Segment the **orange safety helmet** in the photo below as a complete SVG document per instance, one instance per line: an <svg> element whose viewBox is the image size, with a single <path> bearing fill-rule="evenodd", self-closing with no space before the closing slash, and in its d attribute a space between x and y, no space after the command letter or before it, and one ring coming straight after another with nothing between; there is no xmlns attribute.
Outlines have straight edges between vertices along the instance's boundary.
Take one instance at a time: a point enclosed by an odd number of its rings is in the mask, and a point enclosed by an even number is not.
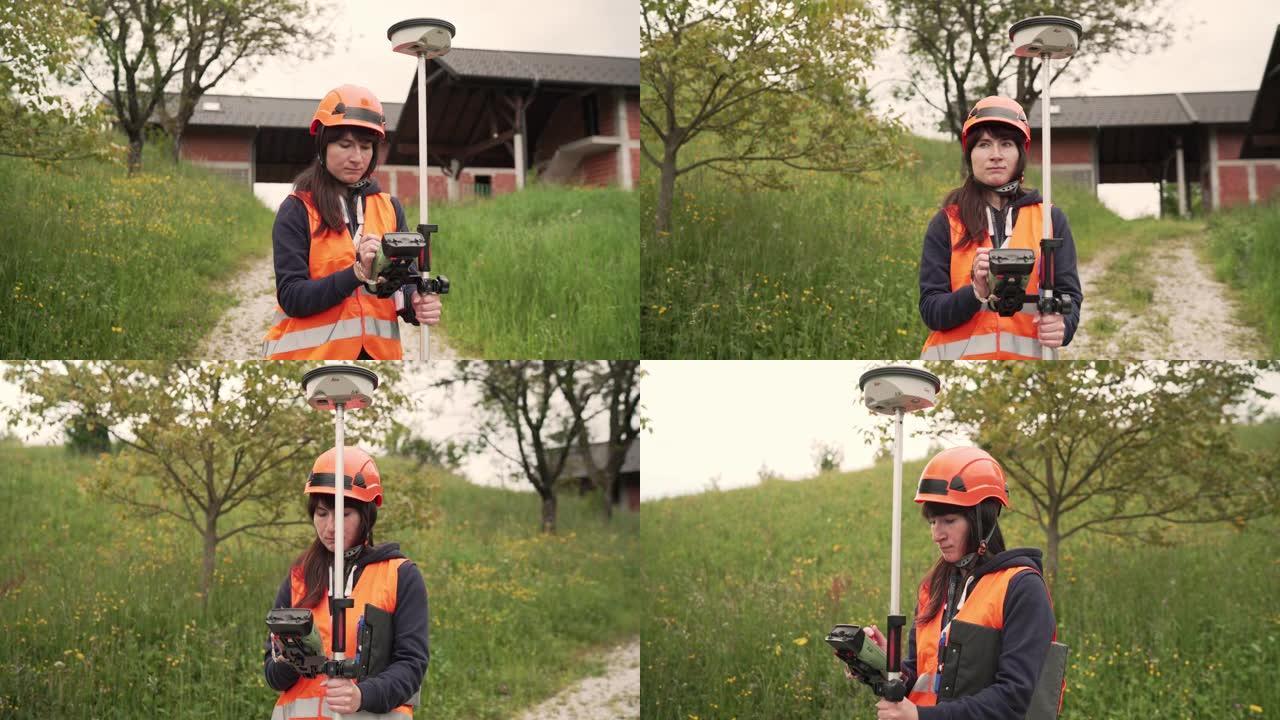
<svg viewBox="0 0 1280 720"><path fill-rule="evenodd" d="M375 95L368 88L347 84L329 91L319 103L310 126L310 135L317 135L321 126L328 127L346 126L367 128L376 132L380 138L386 139L386 121L382 105Z"/></svg>
<svg viewBox="0 0 1280 720"><path fill-rule="evenodd" d="M379 471L372 457L362 449L347 445L344 449L344 497L366 502L372 502L380 508L382 502L382 489ZM308 494L335 494L335 472L336 448L331 448L323 453L315 462L304 492Z"/></svg>
<svg viewBox="0 0 1280 720"><path fill-rule="evenodd" d="M962 147L967 147L967 138L972 128L982 123L997 122L1015 127L1022 133L1024 140L1024 156L1030 151L1031 133L1026 114L1017 102L1009 98L998 96L989 96L978 101L970 112L963 125L961 137Z"/></svg>
<svg viewBox="0 0 1280 720"><path fill-rule="evenodd" d="M1005 507L1009 507L1007 484L1002 468L989 453L977 447L958 447L944 450L935 455L922 471L915 499L915 503L934 502L966 507L977 506L983 499L994 498Z"/></svg>

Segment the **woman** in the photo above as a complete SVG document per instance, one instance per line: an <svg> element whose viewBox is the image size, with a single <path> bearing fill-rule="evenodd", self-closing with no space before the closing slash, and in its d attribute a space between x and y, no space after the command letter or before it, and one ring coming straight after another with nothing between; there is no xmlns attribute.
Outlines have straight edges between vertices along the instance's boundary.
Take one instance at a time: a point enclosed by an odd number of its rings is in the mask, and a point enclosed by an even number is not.
<svg viewBox="0 0 1280 720"><path fill-rule="evenodd" d="M1008 507L1007 487L1001 466L987 453L979 448L963 447L940 451L924 468L915 499L928 523L940 556L920 585L914 619L902 665L907 698L897 703L881 699L876 708L879 720L951 719L1022 720L1026 715L1055 632L1055 620L1047 588L1041 576L1041 550L1028 548L1007 550L997 522L1001 507ZM874 625L865 632L882 649L886 647L885 637Z"/></svg>
<svg viewBox="0 0 1280 720"><path fill-rule="evenodd" d="M1052 233L1064 242L1052 253L1055 296L1070 296L1075 302L1069 314L1040 314L1031 303L1011 317L1000 317L990 304L991 287L988 256L992 248L1019 248L1034 251L1037 263L1028 280L1025 294L1036 295L1039 287L1040 244L1042 237L1042 200L1039 192L1022 187L1031 137L1030 128L1022 108L1012 99L993 96L977 102L964 124L961 138L966 176L964 183L949 193L926 231L920 269L920 314L931 331L922 352L922 359L1040 359L1042 347L1053 348L1068 345L1078 325L1082 294L1077 273L1074 241L1064 213L1057 207L1051 208Z"/></svg>
<svg viewBox="0 0 1280 720"><path fill-rule="evenodd" d="M372 295L373 267L383 233L408 230L400 201L383 192L371 177L377 165L379 144L385 139L385 119L380 102L368 89L345 84L329 92L316 109L309 132L316 137L316 159L295 179L294 192L281 203L272 231L278 305L275 322L264 340L264 356L274 359L402 359L398 317L412 324L438 324L442 307L437 294L419 294L413 286L405 286L390 299Z"/></svg>
<svg viewBox="0 0 1280 720"><path fill-rule="evenodd" d="M417 567L400 552L398 543L373 544L373 530L382 498L380 475L372 458L362 450L351 446L344 448L344 545L346 596L355 601L346 618L346 655L356 655L358 618L371 615L370 605L390 613L394 630L390 653L374 652L372 657L390 657L386 666L358 683L346 678L304 677L285 658L277 639L269 637L264 663L267 684L281 692L272 715L273 720L325 717L361 712L360 718L407 720L418 703L420 686L429 662L428 604L425 586ZM331 646L332 623L329 604L335 541L334 499L336 450L330 449L317 458L305 489L308 512L314 524L316 539L295 561L277 593L273 608L307 608L312 611L314 627L327 654Z"/></svg>

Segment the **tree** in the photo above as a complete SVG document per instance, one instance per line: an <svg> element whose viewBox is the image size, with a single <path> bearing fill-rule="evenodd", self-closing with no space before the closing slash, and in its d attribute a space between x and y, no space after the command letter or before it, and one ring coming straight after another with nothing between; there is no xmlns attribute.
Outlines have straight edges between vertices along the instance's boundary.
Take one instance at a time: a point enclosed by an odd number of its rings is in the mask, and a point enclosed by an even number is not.
<svg viewBox="0 0 1280 720"><path fill-rule="evenodd" d="M812 457L818 474L839 470L844 458L843 448L835 442L815 441L812 447Z"/></svg>
<svg viewBox="0 0 1280 720"><path fill-rule="evenodd" d="M658 235L669 233L676 178L703 166L743 183L780 188L788 187L785 168L852 175L902 162L907 153L895 143L897 124L878 121L869 113L859 81L884 41L871 25L871 14L860 0L825 2L811 0L641 0L641 117L653 140L642 138L641 154L661 174L654 223ZM682 164L681 153L699 136L709 136L702 156Z"/></svg>
<svg viewBox="0 0 1280 720"><path fill-rule="evenodd" d="M160 105L161 122L171 136L173 161L178 162L182 137L200 98L244 61L288 54L307 59L333 40L329 24L319 5L315 7L307 0L184 0L178 3L185 40L182 67L177 77L180 83L176 91L176 111L171 113L167 104Z"/></svg>
<svg viewBox="0 0 1280 720"><path fill-rule="evenodd" d="M489 415L477 432L479 441L519 467L521 475L533 486L541 501L541 528L544 533L555 533L557 510L556 481L562 474L569 453L553 451L558 447L568 447L575 439L580 425L563 403L558 402L561 363L557 361L482 361L464 361L458 363L452 376L439 381L437 385L446 388L456 384L471 384L480 388L481 408ZM508 436L514 439L514 449L509 445Z"/></svg>
<svg viewBox="0 0 1280 720"><path fill-rule="evenodd" d="M131 176L140 169L146 127L158 119L173 136L172 153L177 160L179 143L200 97L246 60L293 53L305 58L331 40L324 26L324 18L305 0L91 0L84 5L97 21L93 32L112 76L110 90L104 90L94 79L98 74L89 63L77 63L82 76L111 107L120 127L129 139L128 169ZM165 95L176 81L176 96L170 102Z"/></svg>
<svg viewBox="0 0 1280 720"><path fill-rule="evenodd" d="M639 360L616 360L603 363L586 363L567 361L561 365L560 378L561 393L571 408L577 428L576 436L578 452L592 481L602 492L603 509L606 520L611 518L616 490L630 445L637 440L641 428L639 420ZM589 423L596 413L590 410L592 397L598 397L602 407L597 412L608 412L608 432L606 460L604 467L598 467L590 451L591 444Z"/></svg>
<svg viewBox="0 0 1280 720"><path fill-rule="evenodd" d="M114 151L106 131L105 115L96 106L75 107L68 99L58 95L52 86L68 78L67 71L74 57L82 51L93 23L85 13L58 0L30 0L29 2L0 4L0 106L0 115L6 119L0 123L0 155L28 158L48 164L70 159L94 158L111 159Z"/></svg>
<svg viewBox="0 0 1280 720"><path fill-rule="evenodd" d="M1067 363L933 363L930 368L944 381L939 403L929 419L930 434L966 434L1001 462L1009 484L1012 512L1032 519L1045 535L1047 576L1056 573L1061 543L1082 532L1156 539L1172 524L1236 521L1276 512L1280 495L1275 488L1276 450L1249 451L1237 444L1233 413L1255 397L1272 396L1259 387L1261 366L1239 363L1139 363L1075 362Z"/></svg>
<svg viewBox="0 0 1280 720"><path fill-rule="evenodd" d="M1043 3L1026 0L999 0L977 3L967 0L882 0L883 20L880 28L900 33L911 62L906 85L897 92L903 98L919 97L940 113L938 127L958 139L969 110L982 96L999 95L1007 80L1014 79L1013 98L1028 110L1042 92L1044 79L1040 76L1041 60L1013 56L1008 30L1017 20L1048 13L1073 18L1085 27L1078 52L1068 59L1053 62L1053 80L1073 67L1081 73L1107 53L1142 53L1169 43L1171 25L1164 15L1155 12L1163 0L1118 0L1100 3L1089 0L1065 0L1054 3L1050 13Z"/></svg>
<svg viewBox="0 0 1280 720"><path fill-rule="evenodd" d="M11 367L6 376L34 400L23 410L54 421L95 411L107 425L121 452L100 458L96 474L86 480L86 490L147 518L167 515L194 529L203 539L201 593L206 608L210 597L218 544L242 533L252 537L275 538L283 527L310 523L298 511L299 492L315 458L333 444L333 414L310 409L301 396L301 369L296 363L80 362L74 363L27 363ZM363 437L380 437L390 413L405 401L394 387L400 371L393 363L377 368L382 381L376 400L369 408L347 414L348 445Z"/></svg>

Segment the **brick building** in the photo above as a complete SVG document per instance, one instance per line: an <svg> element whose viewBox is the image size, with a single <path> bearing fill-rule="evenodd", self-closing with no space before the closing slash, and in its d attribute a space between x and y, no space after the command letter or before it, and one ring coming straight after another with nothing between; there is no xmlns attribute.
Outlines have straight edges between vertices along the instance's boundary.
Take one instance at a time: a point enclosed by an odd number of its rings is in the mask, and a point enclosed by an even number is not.
<svg viewBox="0 0 1280 720"><path fill-rule="evenodd" d="M1188 205L1188 183L1199 182L1204 207L1214 209L1263 202L1280 192L1280 161L1241 157L1257 90L1089 97L1053 97L1052 102L1052 163L1055 180L1073 180L1095 187L1100 183L1178 183L1183 209ZM1040 160L1040 106L1038 100L1027 113L1034 133L1029 162L1037 165Z"/></svg>
<svg viewBox="0 0 1280 720"><path fill-rule="evenodd" d="M507 193L523 187L530 172L548 182L634 188L639 176L639 59L453 48L447 55L427 62L428 191L432 200ZM252 182L289 183L314 157L314 140L307 131L318 100L205 95L200 101L181 142L182 158ZM383 101L389 140L382 144L376 176L383 189L407 201L418 199L417 79L415 74L404 102Z"/></svg>

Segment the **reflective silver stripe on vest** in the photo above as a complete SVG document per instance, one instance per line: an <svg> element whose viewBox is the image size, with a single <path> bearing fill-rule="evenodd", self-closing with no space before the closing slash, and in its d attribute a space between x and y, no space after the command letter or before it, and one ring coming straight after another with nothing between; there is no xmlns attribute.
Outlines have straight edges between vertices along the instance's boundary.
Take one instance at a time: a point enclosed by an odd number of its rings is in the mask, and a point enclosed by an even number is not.
<svg viewBox="0 0 1280 720"><path fill-rule="evenodd" d="M1036 339L1002 331L999 335L999 346L1002 351L1010 352L1033 359L1041 359L1041 345Z"/></svg>
<svg viewBox="0 0 1280 720"><path fill-rule="evenodd" d="M394 320L385 320L374 318L366 318L366 332L371 335L398 340L400 336L398 321Z"/></svg>
<svg viewBox="0 0 1280 720"><path fill-rule="evenodd" d="M921 360L957 360L970 355L993 353L997 351L995 334L972 335L967 339L934 345L926 348L921 356Z"/></svg>
<svg viewBox="0 0 1280 720"><path fill-rule="evenodd" d="M321 705L321 698L301 698L281 706L277 704L272 713L271 720L290 720L297 718L334 717L336 714L326 702ZM360 720L405 720L406 716L402 713L392 712L377 714L364 711L353 713L342 714L343 719Z"/></svg>
<svg viewBox="0 0 1280 720"><path fill-rule="evenodd" d="M935 673L925 673L917 678L912 688L911 692L933 693L933 686L936 675Z"/></svg>
<svg viewBox="0 0 1280 720"><path fill-rule="evenodd" d="M276 340L264 341L264 356L268 357L275 354L290 352L301 349L317 347L331 341L361 336L362 320L358 316L329 325L286 333Z"/></svg>

